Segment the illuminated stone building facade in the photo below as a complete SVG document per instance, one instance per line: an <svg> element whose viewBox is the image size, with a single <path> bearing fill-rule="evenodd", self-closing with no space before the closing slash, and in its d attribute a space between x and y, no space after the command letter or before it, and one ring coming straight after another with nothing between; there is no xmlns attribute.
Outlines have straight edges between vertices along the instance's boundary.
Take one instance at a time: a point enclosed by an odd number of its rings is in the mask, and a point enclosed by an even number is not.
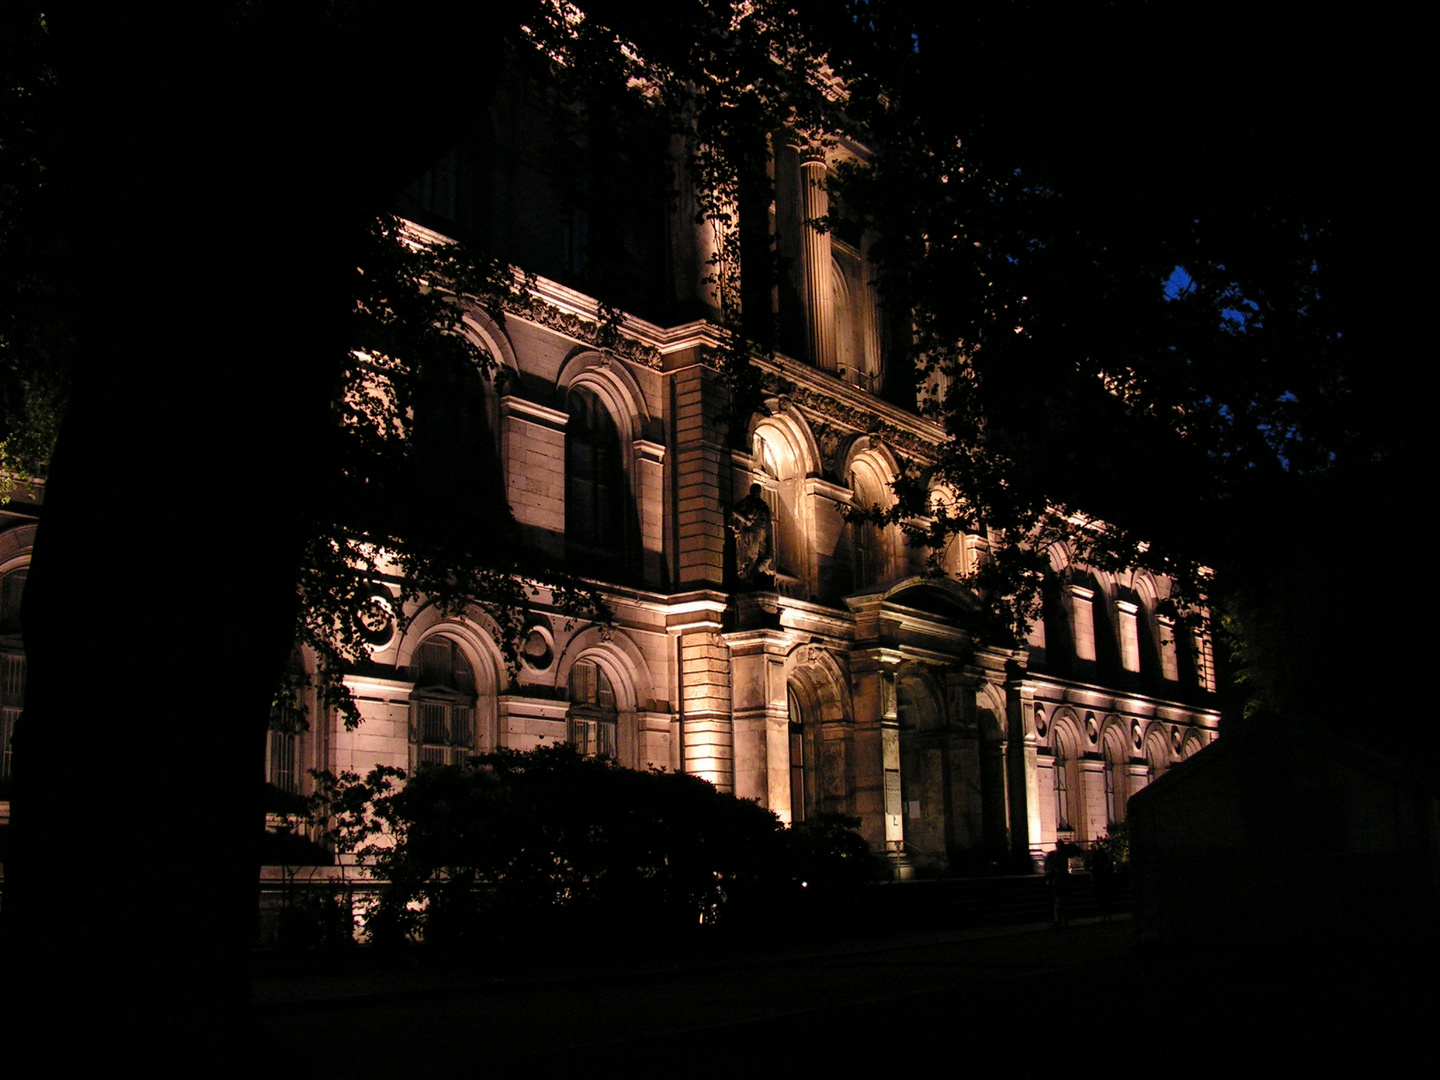
<svg viewBox="0 0 1440 1080"><path fill-rule="evenodd" d="M785 268L771 293L781 349L760 368L763 403L728 420L709 261L717 243L711 222L697 223L694 201L632 186L622 204L600 182L558 184L548 161L544 94L518 83L494 97L469 138L410 191L403 212L438 233L469 237L536 275L532 305L497 322L467 302L466 328L505 377L474 383L470 405L479 444L498 461L505 497L526 543L597 582L616 619L611 633L538 608L513 679L496 645L498 629L478 610L459 618L420 608L403 632L378 624L371 669L351 679L365 722L351 733L311 702L309 732L271 732L268 778L282 788L304 787L306 769L357 770L459 760L474 752L568 742L631 767L683 770L768 807L787 823L832 810L859 817L865 838L904 872L1031 860L1060 836L1089 841L1123 818L1127 796L1216 736L1209 643L1177 637L1165 615L1168 584L1143 574L1102 575L1052 552L1056 584L1044 619L1021 650L974 649L964 626L979 601L952 579L987 557L986 534L958 536L944 555L950 579L927 574L926 551L909 545L900 530L846 522L848 503L883 504L903 461L924 461L944 432L915 414L912 377L890 365L864 235L828 205L824 180L860 146L809 150L772 137L773 203L760 207ZM0 535L0 593L7 605L23 577L31 526L22 523ZM598 296L625 309L618 341L600 336ZM0 637L8 689L19 645ZM826 233L801 224L829 213L840 225Z"/></svg>

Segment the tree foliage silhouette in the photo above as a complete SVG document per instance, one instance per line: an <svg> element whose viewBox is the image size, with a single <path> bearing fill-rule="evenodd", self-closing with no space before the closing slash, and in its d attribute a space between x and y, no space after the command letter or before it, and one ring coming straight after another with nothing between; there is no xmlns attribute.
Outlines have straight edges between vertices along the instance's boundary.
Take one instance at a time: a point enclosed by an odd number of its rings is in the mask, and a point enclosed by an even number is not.
<svg viewBox="0 0 1440 1080"><path fill-rule="evenodd" d="M1374 464L1397 477L1425 439L1419 401L1393 357L1413 355L1424 276L1412 272L1432 213L1416 182L1407 101L1406 28L1378 22L1357 39L1332 22L1123 5L980 4L941 14L895 2L683 3L640 21L624 6L597 0L587 21L560 5L431 3L408 12L357 2L48 7L3 43L53 95L40 115L7 98L5 151L56 232L5 222L0 260L28 271L6 279L1 369L6 463L38 464L46 435L22 446L18 416L46 417L65 398L23 616L31 676L17 762L4 911L7 1015L27 1038L63 1035L76 1011L97 1018L96 1044L143 1048L178 1062L244 1016L244 959L253 912L252 837L265 708L294 636L299 576L332 449L325 440L351 368L357 275L376 216L449 145L456 101L484 102L500 67L473 63L474 44L541 43L573 73L658 102L683 123L692 174L713 197L703 211L720 228L743 183L765 192L763 135L785 127L822 140L851 122L878 148L874 167L846 192L876 228L892 322L924 370L945 375L934 405L951 435L936 473L915 476L905 499L943 492L933 540L960 526L1001 530L986 587L1013 634L1033 607L1045 543L1064 535L1098 566L1153 565L1175 575L1188 599L1218 587L1263 598L1267 571L1294 541L1284 512L1338 470L1365 489ZM732 280L749 237L734 232L714 270L735 300L733 377L743 393L749 338L767 344L754 281ZM176 787L207 774L206 813L176 812ZM104 912L71 882L77 856L109 890ZM137 861L135 829L165 830L167 849ZM105 988L123 979L133 991L117 1004ZM378 524L340 521L360 538Z"/></svg>

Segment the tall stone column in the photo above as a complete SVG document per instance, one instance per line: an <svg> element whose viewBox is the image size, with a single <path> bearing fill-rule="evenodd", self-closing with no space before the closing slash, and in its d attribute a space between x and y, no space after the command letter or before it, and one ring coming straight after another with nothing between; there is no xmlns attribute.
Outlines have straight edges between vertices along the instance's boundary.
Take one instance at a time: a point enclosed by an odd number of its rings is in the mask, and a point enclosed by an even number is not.
<svg viewBox="0 0 1440 1080"><path fill-rule="evenodd" d="M895 672L900 662L899 652L880 647L851 651L852 699L855 723L854 812L862 821L862 833L875 850L884 852L898 874L903 871L904 834L902 817L899 726L895 688Z"/></svg>
<svg viewBox="0 0 1440 1080"><path fill-rule="evenodd" d="M858 360L860 367L858 383L869 392L878 394L883 387L881 328L880 316L881 308L879 292L873 275L870 254L871 239L868 233L862 243L861 264L864 280L864 302L860 303L858 315L861 329L861 354Z"/></svg>
<svg viewBox="0 0 1440 1080"><path fill-rule="evenodd" d="M997 742L982 743L982 789L985 800L984 814L985 844L987 855L1000 858L1008 856L1012 848L1009 807L1010 807L1009 780L1006 764L1009 745L1008 739L1002 739Z"/></svg>
<svg viewBox="0 0 1440 1080"><path fill-rule="evenodd" d="M897 655L879 675L882 711L880 717L882 760L884 775L885 838L887 853L897 876L903 879L911 876L912 870L904 848L900 738L895 672L899 659Z"/></svg>
<svg viewBox="0 0 1440 1080"><path fill-rule="evenodd" d="M822 370L836 371L837 355L831 244L830 232L820 230L809 223L829 216L829 202L826 184L827 168L822 149L811 148L801 151L800 169L802 222L800 231L807 341L810 361Z"/></svg>
<svg viewBox="0 0 1440 1080"><path fill-rule="evenodd" d="M1011 838L1014 854L1038 862L1044 855L1040 806L1039 777L1039 752L1040 737L1035 723L1033 693L1023 682L1018 671L1010 671L1006 687L1008 739L1007 743Z"/></svg>

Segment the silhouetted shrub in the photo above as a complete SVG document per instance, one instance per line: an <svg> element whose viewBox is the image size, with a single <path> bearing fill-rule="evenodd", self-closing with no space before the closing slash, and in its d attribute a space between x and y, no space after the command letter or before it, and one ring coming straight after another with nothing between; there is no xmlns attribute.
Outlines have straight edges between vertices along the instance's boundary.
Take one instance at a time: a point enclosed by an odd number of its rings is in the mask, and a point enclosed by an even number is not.
<svg viewBox="0 0 1440 1080"><path fill-rule="evenodd" d="M1103 848L1109 855L1116 869L1127 868L1129 863L1129 851L1128 828L1125 822L1114 822L1109 825L1107 835L1094 841L1092 847Z"/></svg>
<svg viewBox="0 0 1440 1080"><path fill-rule="evenodd" d="M836 813L820 813L809 818L790 829L786 836L790 871L809 887L838 892L849 891L876 880L880 872L878 861L857 831L861 823L859 818Z"/></svg>
<svg viewBox="0 0 1440 1080"><path fill-rule="evenodd" d="M543 935L620 947L626 928L741 927L761 923L794 906L780 901L804 888L832 897L871 879L874 864L853 820L828 814L787 833L770 810L723 793L692 775L626 770L607 760L581 757L567 746L549 746L526 752L502 751L482 756L464 766L424 767L406 781L398 769L378 768L367 777L321 775L316 807L341 851L352 851L383 884L366 924L372 941L424 940L449 946L490 948Z"/></svg>
<svg viewBox="0 0 1440 1080"><path fill-rule="evenodd" d="M348 882L332 882L321 884L306 882L296 887L278 912L275 945L284 952L305 952L317 950L333 952L355 947L355 922Z"/></svg>
<svg viewBox="0 0 1440 1080"><path fill-rule="evenodd" d="M265 866L282 866L291 867L332 865L333 854L322 845L312 840L302 832L295 832L281 828L274 830L265 829L260 836L258 846L259 864Z"/></svg>

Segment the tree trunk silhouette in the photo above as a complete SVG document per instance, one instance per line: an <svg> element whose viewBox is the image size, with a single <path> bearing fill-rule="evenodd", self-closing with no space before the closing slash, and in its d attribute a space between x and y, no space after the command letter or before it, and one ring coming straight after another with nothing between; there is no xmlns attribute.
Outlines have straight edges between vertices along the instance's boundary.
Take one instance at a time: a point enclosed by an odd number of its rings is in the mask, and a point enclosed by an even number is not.
<svg viewBox="0 0 1440 1080"><path fill-rule="evenodd" d="M444 149L456 99L483 108L492 76L461 60L502 13L440 3L404 18L361 6L344 21L299 13L242 15L219 4L100 12L64 3L47 8L62 122L51 172L63 205L81 362L50 472L24 608L29 694L17 731L3 926L6 1041L59 1057L179 1061L247 1028L248 952L254 928L264 735L269 703L295 629L295 586L319 444L344 356L356 246L371 219Z"/></svg>

